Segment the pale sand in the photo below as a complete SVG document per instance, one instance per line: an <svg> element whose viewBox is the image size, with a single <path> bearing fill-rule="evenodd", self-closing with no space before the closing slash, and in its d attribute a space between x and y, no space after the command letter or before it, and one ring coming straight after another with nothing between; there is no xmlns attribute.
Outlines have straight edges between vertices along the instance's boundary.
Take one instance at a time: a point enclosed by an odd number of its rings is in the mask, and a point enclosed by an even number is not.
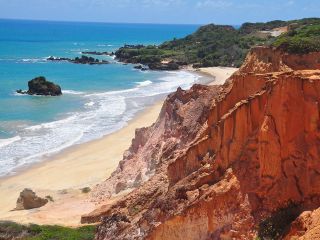
<svg viewBox="0 0 320 240"><path fill-rule="evenodd" d="M160 102L147 109L137 116L124 128L116 132L101 139L72 147L39 164L24 170L14 176L2 179L0 179L0 220L11 220L22 223L53 224L57 224L71 226L76 226L80 224L80 219L81 215L85 214L96 208L92 203L88 201L88 194L83 194L80 189L84 187L91 187L107 179L116 168L123 155L124 151L129 148L136 128L148 126L154 122L158 116L163 102ZM38 209L21 211L9 211L15 208L15 204L19 194L24 188L32 188L41 198L49 195L53 197L54 201L49 203L45 206ZM233 68L211 67L192 71L216 77L210 84L223 84L226 79L232 75L237 69Z"/></svg>
<svg viewBox="0 0 320 240"><path fill-rule="evenodd" d="M101 139L72 147L41 163L23 171L16 175L8 178L0 179L0 219L5 220L11 220L23 223L57 224L73 226L79 224L80 216L93 210L95 206L87 200L88 194L83 194L79 189L87 186L91 187L107 179L116 168L123 155L124 151L129 148L132 139L135 133L135 129L151 125L159 115L163 102L159 102L153 106L146 109L132 120L127 126L116 132ZM49 195L53 197L54 201L39 209L20 211L9 211L15 208L15 204L19 194L24 188L30 188L42 197Z"/></svg>
<svg viewBox="0 0 320 240"><path fill-rule="evenodd" d="M238 70L238 68L226 67L210 67L206 68L201 68L196 70L196 72L198 72L212 76L216 78L211 82L207 85L220 85L224 84L227 79L234 73Z"/></svg>

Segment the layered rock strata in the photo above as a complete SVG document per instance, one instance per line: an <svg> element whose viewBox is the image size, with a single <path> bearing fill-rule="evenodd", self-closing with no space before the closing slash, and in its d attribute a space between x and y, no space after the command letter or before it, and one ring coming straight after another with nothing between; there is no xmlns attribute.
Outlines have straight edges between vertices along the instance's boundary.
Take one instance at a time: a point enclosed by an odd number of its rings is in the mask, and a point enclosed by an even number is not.
<svg viewBox="0 0 320 240"><path fill-rule="evenodd" d="M317 215L316 209L320 206L320 74L319 65L320 53L313 53L306 55L289 55L271 48L256 48L251 51L241 69L235 74L221 87L202 87L198 85L187 91L180 90L168 97L157 121L152 127L137 131L135 140L118 169L109 180L97 188L94 197L100 201L128 187L137 187L115 203L99 208L93 213L83 217L84 222L102 221L96 236L96 240L109 239L191 239L254 239L264 231L258 227L270 216L292 204L298 206L300 215L290 228L291 221L287 223L288 231L281 232L281 237L297 235L301 238L301 228L308 234L316 229ZM305 218L311 219L311 223L303 225Z"/></svg>

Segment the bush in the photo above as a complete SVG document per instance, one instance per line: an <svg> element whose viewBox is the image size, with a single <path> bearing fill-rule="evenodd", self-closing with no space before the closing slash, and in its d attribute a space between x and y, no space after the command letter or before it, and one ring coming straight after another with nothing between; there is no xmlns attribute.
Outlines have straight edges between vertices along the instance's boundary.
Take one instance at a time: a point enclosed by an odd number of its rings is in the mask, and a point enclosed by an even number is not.
<svg viewBox="0 0 320 240"><path fill-rule="evenodd" d="M91 190L91 188L89 187L85 187L81 189L82 193L89 193Z"/></svg>
<svg viewBox="0 0 320 240"><path fill-rule="evenodd" d="M59 226L52 226L44 225L42 226L33 224L29 225L22 225L12 222L7 221L5 222L0 222L0 239L6 239L41 240L93 240L94 238L96 226L85 226L77 228L71 228Z"/></svg>
<svg viewBox="0 0 320 240"><path fill-rule="evenodd" d="M280 209L267 218L259 224L258 235L259 239L262 240L274 240L281 239L281 238L288 229L291 223L298 217L301 212L301 211L300 207L292 203L291 202L288 206Z"/></svg>
<svg viewBox="0 0 320 240"><path fill-rule="evenodd" d="M279 37L272 45L287 52L297 54L305 54L311 52L320 51L320 24L316 24L318 25L313 25L303 26L303 27L292 30L285 34Z"/></svg>

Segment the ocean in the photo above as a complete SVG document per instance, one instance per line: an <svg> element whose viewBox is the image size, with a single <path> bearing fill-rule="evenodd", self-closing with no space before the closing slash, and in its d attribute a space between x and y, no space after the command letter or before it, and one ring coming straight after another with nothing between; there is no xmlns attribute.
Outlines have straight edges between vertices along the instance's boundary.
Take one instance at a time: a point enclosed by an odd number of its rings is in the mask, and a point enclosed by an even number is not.
<svg viewBox="0 0 320 240"><path fill-rule="evenodd" d="M144 71L135 70L131 64L125 65L118 62L108 56L98 56L112 62L107 65L81 65L64 62L50 62L46 61L47 56L68 57L81 56L81 51L113 51L125 44L157 44L170 39L183 37L195 31L200 26L194 25L119 24L113 23L89 23L7 20L0 20L0 176L16 173L17 169L24 167L41 160L46 156L55 153L73 145L83 143L111 133L123 127L140 111L154 103L169 93L175 91L177 87L188 88L194 83L201 81L200 77L185 71L170 72ZM58 97L29 96L15 94L16 89L27 89L27 82L37 76L44 76L62 87L63 95Z"/></svg>

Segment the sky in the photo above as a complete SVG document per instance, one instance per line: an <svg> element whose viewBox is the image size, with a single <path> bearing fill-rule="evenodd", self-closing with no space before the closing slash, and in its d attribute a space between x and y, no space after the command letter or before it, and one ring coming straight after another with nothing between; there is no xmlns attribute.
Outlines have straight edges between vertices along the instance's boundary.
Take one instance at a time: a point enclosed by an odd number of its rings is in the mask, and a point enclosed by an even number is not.
<svg viewBox="0 0 320 240"><path fill-rule="evenodd" d="M204 24L208 23L240 25L245 22L258 22L278 19L283 20L297 19L307 17L320 17L320 0L213 0L0 0L0 18L45 20L68 21L101 22L149 23Z"/></svg>

